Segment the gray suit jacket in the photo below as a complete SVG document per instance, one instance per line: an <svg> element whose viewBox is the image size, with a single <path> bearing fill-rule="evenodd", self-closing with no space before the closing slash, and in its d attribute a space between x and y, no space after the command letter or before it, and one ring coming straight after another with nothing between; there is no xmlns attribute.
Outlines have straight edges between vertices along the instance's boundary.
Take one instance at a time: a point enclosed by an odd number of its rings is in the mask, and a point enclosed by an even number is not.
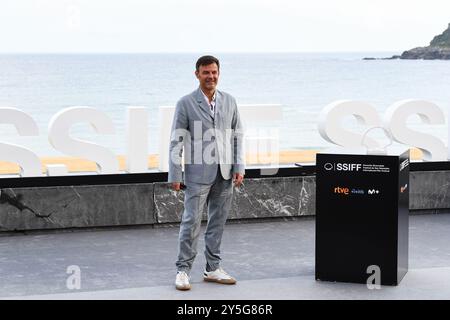
<svg viewBox="0 0 450 320"><path fill-rule="evenodd" d="M239 173L244 174L245 170L243 148L243 130L235 99L229 94L216 90L216 96L215 117L212 116L209 106L204 97L200 88L181 98L177 103L173 120L171 136L169 160L169 182L191 182L203 184L211 184L215 180L219 164L222 177L227 180L231 178L233 173ZM182 169L182 160L183 148L185 169L183 180Z"/></svg>

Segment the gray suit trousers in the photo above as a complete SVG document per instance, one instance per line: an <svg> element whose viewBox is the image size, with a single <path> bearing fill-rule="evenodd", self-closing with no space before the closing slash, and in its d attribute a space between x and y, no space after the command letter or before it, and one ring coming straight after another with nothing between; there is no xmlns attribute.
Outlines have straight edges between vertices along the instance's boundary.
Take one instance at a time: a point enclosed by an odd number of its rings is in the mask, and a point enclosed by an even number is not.
<svg viewBox="0 0 450 320"><path fill-rule="evenodd" d="M186 185L184 204L184 210L180 228L178 258L176 262L177 271L185 271L189 273L197 253L197 244L200 231L203 209L206 203L208 214L208 221L205 232L205 246L206 268L208 272L218 268L221 260L220 255L220 248L223 231L231 207L233 192L232 179L227 180L223 179L219 165L215 181L211 184L201 184L190 182Z"/></svg>

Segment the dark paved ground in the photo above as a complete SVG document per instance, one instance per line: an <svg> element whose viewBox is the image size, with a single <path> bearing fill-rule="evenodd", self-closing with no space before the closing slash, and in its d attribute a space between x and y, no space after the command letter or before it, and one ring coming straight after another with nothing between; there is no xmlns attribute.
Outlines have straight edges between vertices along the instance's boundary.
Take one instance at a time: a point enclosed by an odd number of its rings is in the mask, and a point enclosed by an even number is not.
<svg viewBox="0 0 450 320"><path fill-rule="evenodd" d="M203 282L201 277L204 264L203 239L199 242L199 253L192 271L193 290L186 292L179 292L174 289L175 265L177 246L178 226L153 228L147 227L86 231L5 235L0 236L0 298L74 299L254 299L329 299L366 298L419 299L435 298L450 299L450 214L412 216L410 220L410 270L399 287L384 287L380 290L370 290L364 285L315 282L314 277L314 218L302 218L290 221L276 220L261 222L227 224L222 245L223 267L238 279L237 286L223 286ZM69 275L65 272L70 265L77 265L81 271L81 290L69 290L65 284Z"/></svg>

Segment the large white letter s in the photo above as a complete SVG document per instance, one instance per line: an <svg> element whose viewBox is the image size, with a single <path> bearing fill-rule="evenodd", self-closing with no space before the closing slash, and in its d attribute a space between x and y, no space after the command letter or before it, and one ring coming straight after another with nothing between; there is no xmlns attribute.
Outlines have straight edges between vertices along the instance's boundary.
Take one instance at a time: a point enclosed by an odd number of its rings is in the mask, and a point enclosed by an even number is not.
<svg viewBox="0 0 450 320"><path fill-rule="evenodd" d="M94 128L97 133L102 134L115 134L114 126L111 119L104 113L91 107L71 107L62 110L53 116L49 124L49 140L54 148L66 154L95 161L97 165L98 173L109 174L114 174L119 172L119 164L116 155L110 150L97 144L87 141L70 137L69 132L73 124L80 122L87 122Z"/></svg>

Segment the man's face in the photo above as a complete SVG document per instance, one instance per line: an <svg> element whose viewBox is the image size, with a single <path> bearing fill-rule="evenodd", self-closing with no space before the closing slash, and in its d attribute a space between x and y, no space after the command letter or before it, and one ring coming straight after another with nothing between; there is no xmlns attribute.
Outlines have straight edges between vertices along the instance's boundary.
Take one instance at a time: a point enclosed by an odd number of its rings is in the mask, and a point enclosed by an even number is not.
<svg viewBox="0 0 450 320"><path fill-rule="evenodd" d="M214 63L207 65L203 66L199 66L199 70L195 72L197 79L199 80L200 86L204 91L211 91L215 90L216 87L218 82L219 74L220 74L219 69L216 63Z"/></svg>

